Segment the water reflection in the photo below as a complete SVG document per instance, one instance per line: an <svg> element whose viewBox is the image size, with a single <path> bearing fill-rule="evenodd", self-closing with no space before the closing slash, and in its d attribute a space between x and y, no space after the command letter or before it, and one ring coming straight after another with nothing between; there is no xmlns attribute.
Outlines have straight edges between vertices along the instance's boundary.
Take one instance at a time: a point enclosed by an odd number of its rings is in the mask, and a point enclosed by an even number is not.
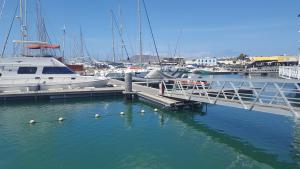
<svg viewBox="0 0 300 169"><path fill-rule="evenodd" d="M293 147L295 152L293 153L295 154L294 157L294 158L297 163L299 167L300 165L300 119L299 119L295 120L294 134L294 138Z"/></svg>
<svg viewBox="0 0 300 169"><path fill-rule="evenodd" d="M268 149L273 147L264 147L264 149L258 148L244 138L243 137L233 136L227 133L221 129L212 128L205 122L198 121L201 116L206 116L206 113L198 112L176 112L178 113L170 112L165 112L168 114L164 115L170 118L178 120L185 124L190 128L204 134L212 140L219 143L224 144L234 149L238 154L242 154L251 158L256 161L267 164L271 166L276 169L289 169L299 168L300 164L299 154L300 146L300 120L296 122L294 148L296 152L289 152L292 159L292 161L290 160L285 161L279 159L279 154L268 153ZM296 153L296 156L292 155ZM239 158L237 155L237 161ZM289 151L287 150L281 150L284 151Z"/></svg>
<svg viewBox="0 0 300 169"><path fill-rule="evenodd" d="M126 123L125 125L129 128L133 127L132 126L133 120L133 101L127 100L125 100L125 113L124 118Z"/></svg>

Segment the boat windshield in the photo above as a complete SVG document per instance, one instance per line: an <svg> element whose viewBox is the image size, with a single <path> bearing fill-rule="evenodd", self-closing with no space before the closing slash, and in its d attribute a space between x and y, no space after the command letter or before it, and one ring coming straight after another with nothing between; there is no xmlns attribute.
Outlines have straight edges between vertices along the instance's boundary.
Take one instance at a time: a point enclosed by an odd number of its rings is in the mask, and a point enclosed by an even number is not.
<svg viewBox="0 0 300 169"><path fill-rule="evenodd" d="M45 74L75 74L74 72L67 67L44 67L42 73Z"/></svg>
<svg viewBox="0 0 300 169"><path fill-rule="evenodd" d="M19 67L18 72L18 74L36 74L37 70L37 67Z"/></svg>

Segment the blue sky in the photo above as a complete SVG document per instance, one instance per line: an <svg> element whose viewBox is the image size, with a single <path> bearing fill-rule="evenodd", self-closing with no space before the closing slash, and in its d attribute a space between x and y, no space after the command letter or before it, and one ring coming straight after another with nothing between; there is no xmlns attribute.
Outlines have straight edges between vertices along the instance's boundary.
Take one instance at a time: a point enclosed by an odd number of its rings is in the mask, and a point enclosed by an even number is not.
<svg viewBox="0 0 300 169"><path fill-rule="evenodd" d="M164 56L174 54L177 41L179 38L178 55L186 57L215 56L219 57L224 56L233 56L243 53L254 55L299 54L297 48L300 38L298 31L300 28L300 18L296 18L300 11L300 0L294 0L187 0L146 0L147 6L158 47L159 53ZM62 34L61 28L66 24L67 30L67 36L66 51L67 55L74 55L78 49L79 35L80 26L82 28L87 47L91 55L98 58L105 59L110 58L112 54L111 22L109 10L113 9L117 15L120 6L123 14L122 18L126 31L126 36L125 40L130 55L138 53L137 1L135 0L63 0L41 0L43 12L51 39L55 42L60 43ZM5 7L3 17L0 21L1 45L2 46L9 27L10 21L15 7L18 0L9 0ZM143 41L145 54L154 54L154 50L144 9L143 12ZM27 0L29 8L29 29L34 39L35 5L35 0ZM16 22L10 40L19 38L18 29L18 24ZM116 31L116 45L118 58L120 56L120 41ZM11 51L11 44L7 53Z"/></svg>

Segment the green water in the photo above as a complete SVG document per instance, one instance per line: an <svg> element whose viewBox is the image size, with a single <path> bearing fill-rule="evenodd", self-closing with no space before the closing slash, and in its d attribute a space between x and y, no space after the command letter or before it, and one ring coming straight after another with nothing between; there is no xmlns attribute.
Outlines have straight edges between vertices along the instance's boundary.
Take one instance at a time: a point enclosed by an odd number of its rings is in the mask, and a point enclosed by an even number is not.
<svg viewBox="0 0 300 169"><path fill-rule="evenodd" d="M273 168L280 169L299 168L300 132L300 124L286 117L269 114L247 111L218 106L208 106L206 114L199 111L188 111L170 112L161 110L154 112L154 107L138 102L128 103L121 99L105 99L89 99L32 103L28 102L22 102L11 104L1 104L0 111L0 169L119 169L201 169L249 169L269 169ZM35 119L38 123L31 125L27 124L30 119ZM60 123L56 120L62 115L66 120ZM96 112L102 114L100 119L93 118ZM146 109L144 114L139 113L141 109ZM119 116L121 111L125 112L125 116Z"/></svg>

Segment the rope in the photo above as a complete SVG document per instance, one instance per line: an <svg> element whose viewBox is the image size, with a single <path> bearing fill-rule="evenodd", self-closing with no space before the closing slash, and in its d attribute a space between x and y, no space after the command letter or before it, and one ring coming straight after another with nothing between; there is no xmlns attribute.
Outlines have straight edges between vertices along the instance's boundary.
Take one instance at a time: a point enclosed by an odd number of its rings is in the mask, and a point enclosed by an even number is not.
<svg viewBox="0 0 300 169"><path fill-rule="evenodd" d="M160 58L157 47L153 32L150 20L147 9L146 5L145 0L143 0L144 7L147 18L147 19L149 26L151 34L155 49L158 60L160 65L161 65Z"/></svg>
<svg viewBox="0 0 300 169"><path fill-rule="evenodd" d="M127 58L127 60L129 60L129 56L126 45L125 46L125 42L122 36L122 34L120 28L117 26L116 27L118 31L118 33L121 39L122 43L124 47ZM120 25L117 23L116 17L113 11L111 10L113 16L113 20L115 24L116 25Z"/></svg>
<svg viewBox="0 0 300 169"><path fill-rule="evenodd" d="M15 10L14 15L12 21L10 25L9 31L6 38L3 49L1 55L2 59L4 54L4 53L6 49L7 44L9 37L10 36L14 21L15 21L16 16L19 6L19 4L18 4Z"/></svg>

